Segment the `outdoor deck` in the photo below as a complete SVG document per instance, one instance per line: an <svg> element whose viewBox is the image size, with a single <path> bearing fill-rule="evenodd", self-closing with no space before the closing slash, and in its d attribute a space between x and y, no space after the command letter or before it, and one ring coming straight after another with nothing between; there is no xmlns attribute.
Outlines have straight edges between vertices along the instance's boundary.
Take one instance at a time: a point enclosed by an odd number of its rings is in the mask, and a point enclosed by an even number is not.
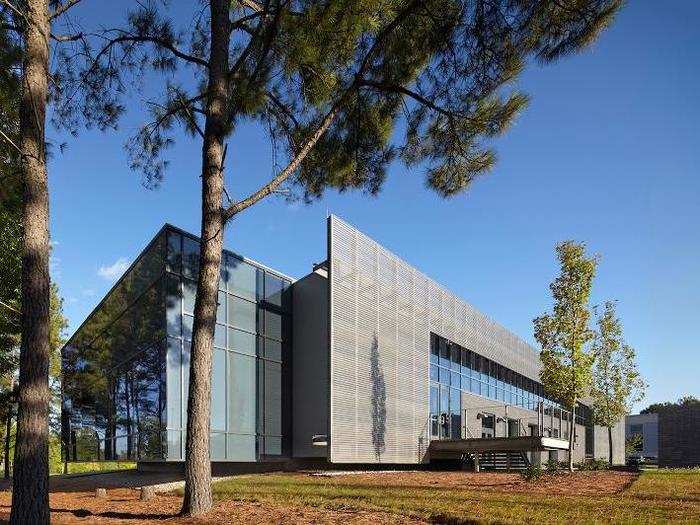
<svg viewBox="0 0 700 525"><path fill-rule="evenodd" d="M430 442L429 451L431 458L439 459L443 458L448 459L467 453L504 452L532 452L556 450L568 450L568 444L567 440L541 436L523 436L521 437L504 437L434 440Z"/></svg>

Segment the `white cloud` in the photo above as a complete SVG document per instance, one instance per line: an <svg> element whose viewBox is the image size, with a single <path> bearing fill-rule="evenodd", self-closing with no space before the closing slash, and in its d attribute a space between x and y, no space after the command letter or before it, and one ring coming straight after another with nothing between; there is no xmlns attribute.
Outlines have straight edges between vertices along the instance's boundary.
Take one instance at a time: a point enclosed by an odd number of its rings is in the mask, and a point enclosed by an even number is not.
<svg viewBox="0 0 700 525"><path fill-rule="evenodd" d="M110 281L115 280L123 274L125 270L129 267L129 261L125 257L121 257L110 266L102 266L98 269L97 274L101 277Z"/></svg>
<svg viewBox="0 0 700 525"><path fill-rule="evenodd" d="M88 297L92 297L95 295L95 291L92 289L83 289L82 291L82 295Z"/></svg>

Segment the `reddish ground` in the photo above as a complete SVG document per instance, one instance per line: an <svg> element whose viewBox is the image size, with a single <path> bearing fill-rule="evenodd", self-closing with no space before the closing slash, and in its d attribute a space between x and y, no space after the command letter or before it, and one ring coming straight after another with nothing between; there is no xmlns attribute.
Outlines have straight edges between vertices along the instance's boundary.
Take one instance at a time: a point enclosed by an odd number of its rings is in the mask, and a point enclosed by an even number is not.
<svg viewBox="0 0 700 525"><path fill-rule="evenodd" d="M146 502L140 501L138 491L134 489L109 489L105 499L96 499L93 493L77 492L68 492L51 493L50 498L52 524L73 524L102 523L139 525L146 524L164 524L191 525L234 523L239 524L316 524L320 523L335 524L371 525L376 523L419 524L424 522L408 519L385 513L327 510L310 507L276 506L268 504L228 501L217 502L213 511L201 518L193 519L181 518L177 516L182 501L181 497L167 494L157 495L153 500ZM9 520L10 506L10 493L2 491L0 495L0 522L5 523Z"/></svg>
<svg viewBox="0 0 700 525"><path fill-rule="evenodd" d="M412 524L421 522L386 513L345 510L332 510L309 507L287 506L231 501L217 502L213 511L203 518L187 519L176 517L182 501L180 496L162 493L149 502L139 501L139 491L132 488L109 488L105 499L96 498L93 492L86 492L82 486L75 492L51 492L52 523L61 524L90 523L152 524L159 523L188 524L223 523L289 523L308 524L312 523L359 524L391 523ZM581 472L571 475L566 473L541 479L536 483L525 483L518 474L449 472L396 472L390 473L358 474L332 477L330 482L341 485L345 483L390 486L424 486L429 485L459 487L470 490L581 495L603 495L622 491L635 479L636 475L623 472ZM4 522L9 518L11 495L6 491L0 491L0 521ZM310 474L297 474L304 477Z"/></svg>
<svg viewBox="0 0 700 525"><path fill-rule="evenodd" d="M636 473L616 471L583 471L574 473L562 472L554 476L544 476L535 483L526 482L519 474L500 473L442 472L412 472L383 474L360 474L335 478L338 483L353 481L369 485L427 486L431 485L455 488L462 487L467 490L491 490L522 493L571 495L608 495L621 492L631 484L637 477Z"/></svg>

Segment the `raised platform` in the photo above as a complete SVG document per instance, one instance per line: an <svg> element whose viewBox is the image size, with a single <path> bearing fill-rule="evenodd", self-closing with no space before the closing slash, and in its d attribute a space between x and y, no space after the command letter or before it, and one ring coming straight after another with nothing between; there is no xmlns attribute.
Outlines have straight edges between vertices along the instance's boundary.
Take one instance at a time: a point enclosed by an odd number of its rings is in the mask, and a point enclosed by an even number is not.
<svg viewBox="0 0 700 525"><path fill-rule="evenodd" d="M568 450L568 441L555 438L540 436L523 436L521 437L507 437L455 439L434 440L430 442L429 453L431 458L440 459L448 459L455 458L462 454L469 453L502 452L534 452L556 450Z"/></svg>

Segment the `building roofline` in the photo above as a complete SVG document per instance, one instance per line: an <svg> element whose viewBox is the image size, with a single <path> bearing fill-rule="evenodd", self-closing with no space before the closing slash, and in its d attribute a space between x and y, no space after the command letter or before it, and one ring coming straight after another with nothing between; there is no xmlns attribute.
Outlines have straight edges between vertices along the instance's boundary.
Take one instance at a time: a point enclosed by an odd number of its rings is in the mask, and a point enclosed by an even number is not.
<svg viewBox="0 0 700 525"><path fill-rule="evenodd" d="M469 302L457 295L435 279L429 276L413 264L408 262L404 259L365 233L342 218L334 214L330 214L328 218L330 220L332 218L359 232L363 235L398 259L414 269L425 278L433 282L445 292L458 298L491 323L497 327L511 335L515 338L522 344L531 349L535 355L539 355L540 351L524 340L521 337L486 314Z"/></svg>
<svg viewBox="0 0 700 525"><path fill-rule="evenodd" d="M72 343L76 335L87 323L103 305L103 304L113 291L117 288L156 241L160 235L169 230L171 230L200 242L200 238L170 223L166 222L158 230L139 253L129 266L103 296L101 300L94 306L90 312L62 346L61 351L67 346ZM285 279L291 280L293 284L298 280L256 261L243 256L232 251L224 248L222 253L261 268ZM166 259L164 254L163 261L163 267L165 270Z"/></svg>
<svg viewBox="0 0 700 525"><path fill-rule="evenodd" d="M283 273L258 261L244 256L226 248L223 248L222 253L236 258L244 262L257 266L278 276L289 280L293 283L297 281L298 279ZM165 229L170 229L179 233L187 236L200 242L201 238L195 235L169 223L165 223L163 227Z"/></svg>

